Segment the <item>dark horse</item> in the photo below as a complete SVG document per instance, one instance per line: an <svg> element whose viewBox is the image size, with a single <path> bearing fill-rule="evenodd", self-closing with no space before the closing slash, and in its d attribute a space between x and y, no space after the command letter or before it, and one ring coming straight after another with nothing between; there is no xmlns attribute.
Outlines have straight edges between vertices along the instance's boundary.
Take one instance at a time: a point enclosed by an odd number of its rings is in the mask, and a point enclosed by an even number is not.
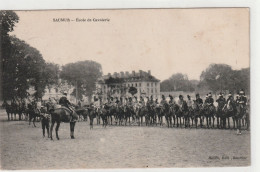
<svg viewBox="0 0 260 172"><path fill-rule="evenodd" d="M216 110L214 106L212 105L206 105L208 104L204 105L204 110L203 108L204 115L206 118L207 128L214 128L214 122L215 118L214 117L216 113ZM211 121L211 117L212 119L212 124Z"/></svg>
<svg viewBox="0 0 260 172"><path fill-rule="evenodd" d="M78 119L78 115L74 110L71 116L70 113L70 111L66 108L62 107L54 110L52 110L50 111L51 115L51 123L50 134L51 140L53 140L52 133L53 128L55 123L56 123L56 127L55 129L56 133L56 137L59 141L58 130L61 122L70 123L70 133L71 139L74 139L74 132L75 124Z"/></svg>
<svg viewBox="0 0 260 172"><path fill-rule="evenodd" d="M10 113L11 115L11 120L13 117L12 116L13 110L12 112L12 107L13 106L9 105L5 100L2 105L2 107L6 109L7 117L8 115L8 120L10 120Z"/></svg>
<svg viewBox="0 0 260 172"><path fill-rule="evenodd" d="M28 110L27 111L29 115L29 126L31 122L31 120L33 120L33 124L35 128L36 127L35 123L36 119L36 117L40 117L40 110L36 109L33 104L29 103L31 104L28 104Z"/></svg>

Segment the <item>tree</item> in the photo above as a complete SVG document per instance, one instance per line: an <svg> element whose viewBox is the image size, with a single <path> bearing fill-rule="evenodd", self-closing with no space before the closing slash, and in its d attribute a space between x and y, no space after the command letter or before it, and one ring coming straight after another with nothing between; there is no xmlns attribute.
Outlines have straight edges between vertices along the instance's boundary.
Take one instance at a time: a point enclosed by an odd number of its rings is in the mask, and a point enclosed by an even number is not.
<svg viewBox="0 0 260 172"><path fill-rule="evenodd" d="M70 84L74 86L75 86L76 91L75 89L74 96L75 94L77 98L83 96L81 95L85 95L90 97L95 89L95 84L98 78L102 76L102 66L98 63L94 61L91 61L87 60L85 61L81 61L74 63L70 63L62 67L62 71L61 72L60 77L65 80Z"/></svg>
<svg viewBox="0 0 260 172"><path fill-rule="evenodd" d="M208 87L209 89L215 93L219 91L230 91L234 93L243 88L245 91L250 92L250 68L247 68L239 70L232 70L231 66L224 64L210 64L208 68L201 73L199 87Z"/></svg>
<svg viewBox="0 0 260 172"><path fill-rule="evenodd" d="M226 83L229 83L230 77L232 73L232 69L231 66L224 64L211 64L207 69L202 72L200 76L200 80L201 82L205 82L208 86L210 90L211 90L215 93L218 91L228 90L229 88L229 84Z"/></svg>
<svg viewBox="0 0 260 172"><path fill-rule="evenodd" d="M11 47L11 43L9 33L12 32L15 25L15 24L19 22L19 18L15 12L11 11L0 11L0 29L1 35L0 39L1 47L0 55L2 58L0 62L0 79L2 82L0 89L0 100L3 95L3 99L11 99L13 96L13 91L9 91L13 89L12 83L15 81L11 80L11 75L7 76L6 77L6 72L4 72L4 65L6 65L6 62L9 57L10 59L10 54L12 49ZM6 83L5 86L3 83ZM2 95L1 94L2 92L4 94ZM2 88L4 91L1 90Z"/></svg>
<svg viewBox="0 0 260 172"><path fill-rule="evenodd" d="M129 89L129 91L128 91L132 96L136 94L137 93L137 89L136 88L131 86Z"/></svg>
<svg viewBox="0 0 260 172"><path fill-rule="evenodd" d="M178 73L177 74L173 74L169 79L165 80L161 83L161 90L164 91L194 91L194 86L193 82L191 82L188 78L186 74Z"/></svg>
<svg viewBox="0 0 260 172"><path fill-rule="evenodd" d="M3 79L4 97L5 99L20 98L22 99L27 97L29 95L28 90L30 86L33 86L36 92L32 95L36 98L42 98L44 92L47 85L53 84L55 79L57 79L57 75L51 70L50 65L45 63L45 61L39 51L26 43L26 42L19 39L14 36L10 37L11 46L10 53L8 58L3 59Z"/></svg>

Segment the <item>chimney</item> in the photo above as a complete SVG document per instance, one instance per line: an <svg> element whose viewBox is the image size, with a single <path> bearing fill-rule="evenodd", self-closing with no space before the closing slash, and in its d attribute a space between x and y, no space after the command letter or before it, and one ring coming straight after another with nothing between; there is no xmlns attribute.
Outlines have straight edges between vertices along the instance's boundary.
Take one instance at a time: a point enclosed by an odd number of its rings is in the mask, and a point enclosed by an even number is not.
<svg viewBox="0 0 260 172"><path fill-rule="evenodd" d="M148 70L148 75L151 75L151 70Z"/></svg>
<svg viewBox="0 0 260 172"><path fill-rule="evenodd" d="M125 73L126 77L129 77L129 72L128 71Z"/></svg>
<svg viewBox="0 0 260 172"><path fill-rule="evenodd" d="M118 73L114 72L113 77L115 78L117 74Z"/></svg>
<svg viewBox="0 0 260 172"><path fill-rule="evenodd" d="M140 75L142 78L143 74L143 71L141 70L139 70Z"/></svg>
<svg viewBox="0 0 260 172"><path fill-rule="evenodd" d="M135 76L135 71L132 71L132 75Z"/></svg>
<svg viewBox="0 0 260 172"><path fill-rule="evenodd" d="M121 78L124 78L124 72L120 72L121 76Z"/></svg>

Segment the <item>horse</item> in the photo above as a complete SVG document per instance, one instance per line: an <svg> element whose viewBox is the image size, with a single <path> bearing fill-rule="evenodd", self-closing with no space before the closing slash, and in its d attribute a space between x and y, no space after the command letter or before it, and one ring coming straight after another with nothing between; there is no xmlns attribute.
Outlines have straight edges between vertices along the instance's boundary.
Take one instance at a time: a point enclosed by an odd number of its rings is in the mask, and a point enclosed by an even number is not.
<svg viewBox="0 0 260 172"><path fill-rule="evenodd" d="M88 114L89 116L88 110L81 108L83 109L79 109L75 110L76 112L79 116L79 120L86 121L87 121Z"/></svg>
<svg viewBox="0 0 260 172"><path fill-rule="evenodd" d="M203 110L205 118L206 118L207 128L214 128L214 122L215 118L214 117L216 113L216 110L214 106L212 105L205 104ZM211 121L211 117L212 119L212 124Z"/></svg>
<svg viewBox="0 0 260 172"><path fill-rule="evenodd" d="M171 109L169 104L165 104L163 109L161 109L161 113L164 113L165 115L166 120L167 124L168 129L170 127L172 127L172 118L173 116L172 109Z"/></svg>
<svg viewBox="0 0 260 172"><path fill-rule="evenodd" d="M192 123L192 127L193 125L193 121L195 121L195 126L197 129L198 125L198 119L200 119L200 126L202 129L202 120L203 122L202 117L202 107L200 107L198 103L194 100L194 103L192 104L192 108L189 109L189 112L191 117Z"/></svg>
<svg viewBox="0 0 260 172"><path fill-rule="evenodd" d="M225 128L226 124L226 118L224 116L224 111L223 111L225 104L219 102L217 108L216 114L215 115L217 122L217 128Z"/></svg>
<svg viewBox="0 0 260 172"><path fill-rule="evenodd" d="M49 132L49 131L50 115L48 110L47 107L42 107L41 110L40 118L41 118L42 129L43 137L45 137L45 129L47 130L48 138L50 137Z"/></svg>
<svg viewBox="0 0 260 172"><path fill-rule="evenodd" d="M124 113L125 127L127 125L127 121L129 121L129 125L130 125L131 119L130 119L132 115L134 112L133 108L129 106L125 105L124 108Z"/></svg>
<svg viewBox="0 0 260 172"><path fill-rule="evenodd" d="M90 107L88 107L87 110L89 118L90 124L90 129L93 129L93 124L94 118L98 117L97 116L97 113L95 109Z"/></svg>
<svg viewBox="0 0 260 172"><path fill-rule="evenodd" d="M28 106L28 112L27 110L29 117L29 126L31 122L31 120L33 120L33 124L35 128L36 127L35 123L36 119L36 117L40 117L40 110L36 109L33 104L29 103Z"/></svg>
<svg viewBox="0 0 260 172"><path fill-rule="evenodd" d="M176 115L177 123L177 127L182 126L181 119L182 117L183 119L183 121L186 129L187 126L189 121L188 118L188 109L187 109L183 106L184 104L181 105L181 106L177 104L174 104L174 107L173 107L175 115ZM179 123L180 121L180 125Z"/></svg>
<svg viewBox="0 0 260 172"><path fill-rule="evenodd" d="M224 114L222 117L223 124L223 128L226 128L226 119L228 122L228 128L230 128L230 117L232 117L233 121L233 127L235 130L235 119L236 111L237 111L235 103L231 101L228 101L226 105L224 106L222 110Z"/></svg>
<svg viewBox="0 0 260 172"><path fill-rule="evenodd" d="M136 110L136 116L137 122L139 126L142 126L143 121L143 117L146 116L147 112L148 114L146 107L147 106L139 106Z"/></svg>
<svg viewBox="0 0 260 172"><path fill-rule="evenodd" d="M116 117L115 115L116 125L118 122L118 125L123 125L124 113L124 107L122 106L117 106L116 111Z"/></svg>
<svg viewBox="0 0 260 172"><path fill-rule="evenodd" d="M51 140L53 140L52 133L53 128L55 123L56 123L56 129L55 127L56 135L57 140L59 140L58 130L61 122L70 123L70 133L71 139L75 139L74 134L74 130L76 122L78 119L78 114L74 111L73 111L71 116L71 112L66 108L62 107L50 111L51 115L51 123L50 134Z"/></svg>
<svg viewBox="0 0 260 172"><path fill-rule="evenodd" d="M104 106L101 106L101 108L97 110L97 114L99 114L101 118L103 123L103 127L105 127L105 129L108 124L108 107L106 105L102 105Z"/></svg>
<svg viewBox="0 0 260 172"><path fill-rule="evenodd" d="M156 124L156 111L154 106L150 104L147 104L146 109L147 109L147 113L145 115L145 119L147 127L149 125Z"/></svg>
<svg viewBox="0 0 260 172"><path fill-rule="evenodd" d="M242 130L241 129L241 122L242 118L246 115L246 108L243 104L239 104L239 102L236 106L236 112L234 118L234 125L236 124L238 131Z"/></svg>
<svg viewBox="0 0 260 172"><path fill-rule="evenodd" d="M5 100L2 105L3 108L5 108L8 118L8 122L10 119L10 114L11 116L11 120L12 118L12 112L13 114L12 110L12 106L10 105L9 105Z"/></svg>

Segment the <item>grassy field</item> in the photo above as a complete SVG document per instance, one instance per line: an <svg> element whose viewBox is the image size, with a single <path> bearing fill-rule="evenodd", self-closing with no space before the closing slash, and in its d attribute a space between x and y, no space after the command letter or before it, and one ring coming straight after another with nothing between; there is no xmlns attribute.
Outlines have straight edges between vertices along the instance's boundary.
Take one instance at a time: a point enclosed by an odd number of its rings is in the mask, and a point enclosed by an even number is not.
<svg viewBox="0 0 260 172"><path fill-rule="evenodd" d="M10 170L15 169L63 169L90 168L132 168L137 167L141 168L158 167L198 167L221 166L246 166L250 165L250 131L243 131L241 135L236 135L236 130L202 129L183 129L162 127L114 126L109 126L105 128L95 125L93 130L89 130L89 123L85 122L76 123L75 134L76 139L72 140L69 135L69 124L65 123L61 124L59 132L60 140L56 140L52 141L47 138L43 138L40 123L36 123L37 127L29 126L27 121L8 121L5 113L2 109L0 112L0 142L1 168Z"/></svg>

